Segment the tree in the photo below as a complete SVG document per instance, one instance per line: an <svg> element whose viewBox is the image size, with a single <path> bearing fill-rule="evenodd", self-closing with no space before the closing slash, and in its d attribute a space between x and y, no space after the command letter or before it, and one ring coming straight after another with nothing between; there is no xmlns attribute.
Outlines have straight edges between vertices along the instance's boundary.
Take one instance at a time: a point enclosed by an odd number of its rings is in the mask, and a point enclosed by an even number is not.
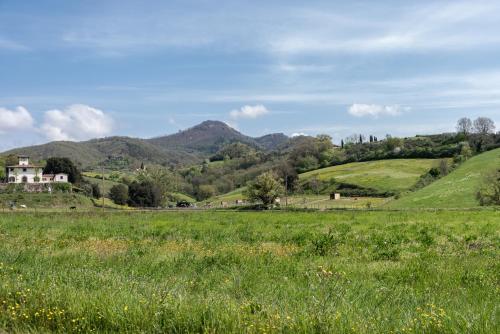
<svg viewBox="0 0 500 334"><path fill-rule="evenodd" d="M266 208L273 204L278 197L283 193L284 189L282 185L283 181L273 172L267 172L260 175L254 181L247 184L247 188L245 192L247 197L252 201L261 201Z"/></svg>
<svg viewBox="0 0 500 334"><path fill-rule="evenodd" d="M460 155L466 160L471 157L473 152L472 151L468 142L466 142L462 144L461 147Z"/></svg>
<svg viewBox="0 0 500 334"><path fill-rule="evenodd" d="M91 185L92 193L92 197L96 199L100 198L102 194L101 195L101 191L99 185L95 183L92 183Z"/></svg>
<svg viewBox="0 0 500 334"><path fill-rule="evenodd" d="M464 118L460 118L457 122L456 129L457 133L467 136L471 133L472 133L473 127L472 121L468 118L466 117L462 117Z"/></svg>
<svg viewBox="0 0 500 334"><path fill-rule="evenodd" d="M53 157L48 159L46 165L44 169L44 173L49 174L64 173L68 174L68 181L72 183L80 183L82 179L81 174L79 170L69 158L61 157Z"/></svg>
<svg viewBox="0 0 500 334"><path fill-rule="evenodd" d="M130 184L128 191L129 199L129 205L136 207L158 207L162 204L163 198L163 194L160 189L157 185L150 181L146 181L140 182L135 181Z"/></svg>
<svg viewBox="0 0 500 334"><path fill-rule="evenodd" d="M212 185L206 184L199 186L197 192L196 191L196 196L198 200L203 200L207 199L216 195L217 191L216 187Z"/></svg>
<svg viewBox="0 0 500 334"><path fill-rule="evenodd" d="M139 170L136 178L141 183L147 182L155 184L157 188L161 191L163 197L170 191L174 188L174 174L166 168L158 166L152 166L145 169Z"/></svg>
<svg viewBox="0 0 500 334"><path fill-rule="evenodd" d="M477 199L481 206L492 205L500 205L500 169L492 172L484 176L484 178L481 186L477 193Z"/></svg>
<svg viewBox="0 0 500 334"><path fill-rule="evenodd" d="M276 171L276 173L279 178L283 180L285 186L287 191L293 191L295 187L296 182L298 179L298 175L297 173L291 164L287 161L283 161L277 166Z"/></svg>
<svg viewBox="0 0 500 334"><path fill-rule="evenodd" d="M478 118L474 120L473 124L474 130L477 134L485 135L489 134L494 133L495 127L495 123L490 118L484 117L478 117Z"/></svg>
<svg viewBox="0 0 500 334"><path fill-rule="evenodd" d="M114 203L120 205L126 205L129 199L128 188L126 185L122 184L117 184L110 188L109 195L111 199Z"/></svg>
<svg viewBox="0 0 500 334"><path fill-rule="evenodd" d="M448 161L445 159L441 159L439 165L439 171L441 176L446 176L449 172L449 168Z"/></svg>
<svg viewBox="0 0 500 334"><path fill-rule="evenodd" d="M17 156L13 154L9 154L5 159L5 166L10 166L19 164L18 163L18 158Z"/></svg>

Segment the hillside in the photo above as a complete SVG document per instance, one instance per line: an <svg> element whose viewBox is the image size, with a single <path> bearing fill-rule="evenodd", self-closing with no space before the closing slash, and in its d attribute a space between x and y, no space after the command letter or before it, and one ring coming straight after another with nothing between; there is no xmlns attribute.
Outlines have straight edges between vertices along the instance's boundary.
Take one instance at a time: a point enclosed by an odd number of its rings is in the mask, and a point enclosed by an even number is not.
<svg viewBox="0 0 500 334"><path fill-rule="evenodd" d="M386 160L351 163L319 169L299 175L301 183L306 182L315 177L322 181L329 181L333 179L338 182L346 183L366 188L369 188L381 191L397 192L409 189L417 182L420 176L426 173L429 169L438 164L439 160L433 159L395 159L393 160Z"/></svg>
<svg viewBox="0 0 500 334"><path fill-rule="evenodd" d="M222 122L214 121L206 121L198 125L175 134L149 139L145 139L115 136L80 142L56 141L41 145L18 148L2 153L2 155L15 154L25 154L36 160L42 160L56 156L67 157L74 161L83 169L91 169L100 167L103 163L108 169L124 169L137 168L142 162L166 165L189 165L199 163L205 158L214 153L228 143L237 142L244 143L261 150L273 150L287 141L288 137L283 134L271 134L256 138L244 135Z"/></svg>
<svg viewBox="0 0 500 334"><path fill-rule="evenodd" d="M408 194L400 199L389 204L389 207L394 208L453 208L476 207L478 206L475 196L481 181L482 176L489 171L500 166L500 149L496 149L479 155L472 158L448 175L424 188L416 192Z"/></svg>

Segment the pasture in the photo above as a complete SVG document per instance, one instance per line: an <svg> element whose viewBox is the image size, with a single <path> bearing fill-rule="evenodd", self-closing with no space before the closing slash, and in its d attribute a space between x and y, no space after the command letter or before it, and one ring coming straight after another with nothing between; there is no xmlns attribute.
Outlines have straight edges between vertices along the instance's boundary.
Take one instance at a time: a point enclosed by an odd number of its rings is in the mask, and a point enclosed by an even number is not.
<svg viewBox="0 0 500 334"><path fill-rule="evenodd" d="M379 211L299 212L202 212L32 213L6 213L0 215L0 332L85 332L262 333L491 333L499 332L500 212L489 211L385 212Z"/></svg>
<svg viewBox="0 0 500 334"><path fill-rule="evenodd" d="M392 160L386 160L350 163L342 165L323 168L301 174L299 179L302 181L315 177L321 180L329 180L333 178L337 181L374 189L381 191L402 191L410 189L418 180L420 176L428 172L430 168L435 167L439 164L439 159L396 159Z"/></svg>
<svg viewBox="0 0 500 334"><path fill-rule="evenodd" d="M485 174L492 171L500 166L500 149L496 149L491 151L480 154L468 160L451 173L431 184L415 192L409 193L404 196L400 199L389 204L390 207L402 209L407 208L458 208L475 207L479 206L476 195Z"/></svg>

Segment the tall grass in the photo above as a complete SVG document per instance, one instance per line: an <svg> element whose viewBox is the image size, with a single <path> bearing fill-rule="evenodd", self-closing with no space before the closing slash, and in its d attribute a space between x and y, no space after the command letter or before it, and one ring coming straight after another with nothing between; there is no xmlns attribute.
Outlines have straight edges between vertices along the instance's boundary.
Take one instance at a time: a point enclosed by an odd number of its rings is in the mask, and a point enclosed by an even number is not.
<svg viewBox="0 0 500 334"><path fill-rule="evenodd" d="M500 216L498 212L426 212L248 213L214 212L156 213L120 213L12 214L0 214L0 332L159 332L188 333L209 332L260 333L264 332L307 333L493 333L499 331Z"/></svg>

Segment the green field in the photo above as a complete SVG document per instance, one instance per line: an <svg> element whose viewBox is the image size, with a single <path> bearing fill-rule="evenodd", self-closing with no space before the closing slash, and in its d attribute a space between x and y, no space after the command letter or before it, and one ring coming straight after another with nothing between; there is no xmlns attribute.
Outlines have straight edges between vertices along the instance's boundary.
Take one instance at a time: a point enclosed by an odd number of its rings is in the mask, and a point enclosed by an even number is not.
<svg viewBox="0 0 500 334"><path fill-rule="evenodd" d="M0 214L0 330L10 333L43 332L249 333L499 333L500 212L496 211L390 212L365 211L309 213L259 212L212 212L149 213L145 212L98 213Z"/></svg>
<svg viewBox="0 0 500 334"><path fill-rule="evenodd" d="M374 189L381 191L401 191L409 189L418 181L419 177L427 172L431 168L439 164L439 160L431 159L396 159L392 160L386 160L363 162L358 162L324 168L301 174L299 179L303 181L315 177L321 180L329 180L333 178L337 181Z"/></svg>
<svg viewBox="0 0 500 334"><path fill-rule="evenodd" d="M27 210L36 209L68 210L74 206L78 209L89 209L93 208L93 203L91 199L85 196L79 194L59 193L55 193L51 194L47 193L20 193L6 194L0 194L0 210L8 210L10 207L10 203L14 202L17 209L15 210L23 210L20 206L25 204Z"/></svg>
<svg viewBox="0 0 500 334"><path fill-rule="evenodd" d="M500 166L500 148L492 151L481 154L472 158L448 175L424 188L413 193L408 194L400 199L389 204L390 207L397 208L457 208L476 207L479 205L476 199L476 195L484 174Z"/></svg>

